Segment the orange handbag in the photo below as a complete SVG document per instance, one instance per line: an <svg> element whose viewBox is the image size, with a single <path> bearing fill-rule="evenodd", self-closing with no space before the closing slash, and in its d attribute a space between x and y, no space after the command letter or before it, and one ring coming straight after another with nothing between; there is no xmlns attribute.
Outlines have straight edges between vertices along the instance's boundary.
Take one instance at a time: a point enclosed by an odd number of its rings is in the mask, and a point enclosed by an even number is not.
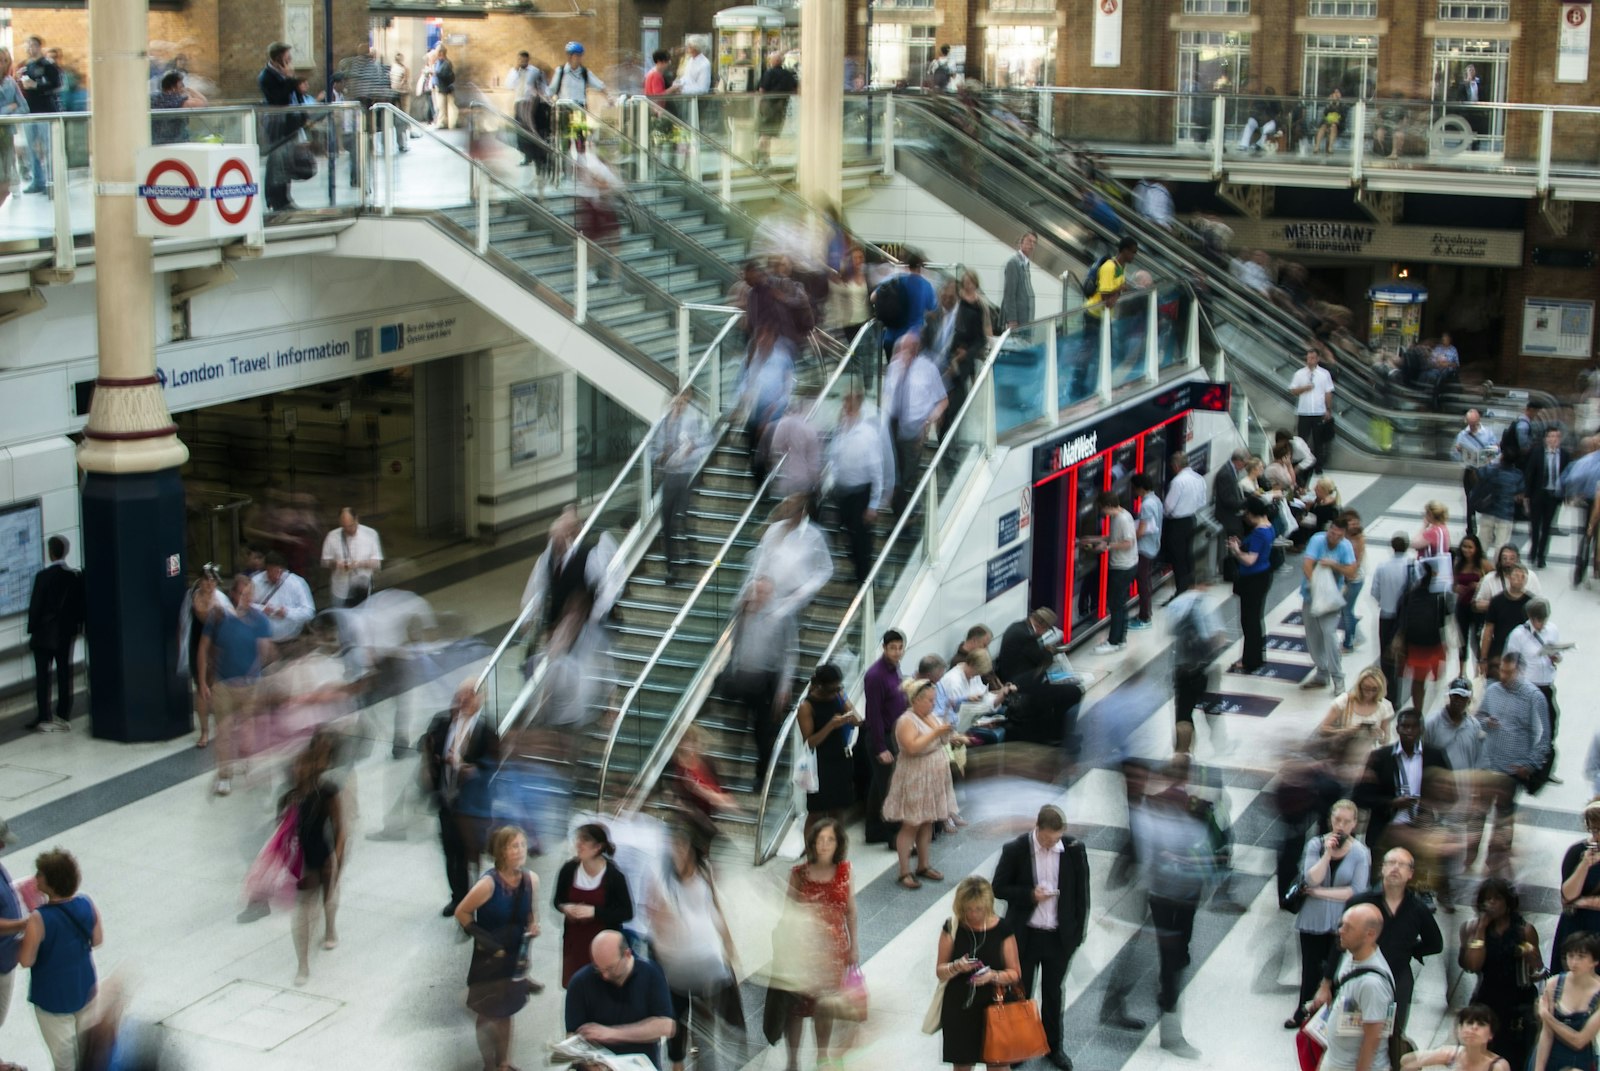
<svg viewBox="0 0 1600 1071"><path fill-rule="evenodd" d="M1039 1009L1034 1001L1023 997L1015 987L1007 987L1003 990L997 987L993 1003L985 1009L986 1025L982 1050L983 1061L990 1065L1013 1065L1047 1055L1049 1048Z"/></svg>

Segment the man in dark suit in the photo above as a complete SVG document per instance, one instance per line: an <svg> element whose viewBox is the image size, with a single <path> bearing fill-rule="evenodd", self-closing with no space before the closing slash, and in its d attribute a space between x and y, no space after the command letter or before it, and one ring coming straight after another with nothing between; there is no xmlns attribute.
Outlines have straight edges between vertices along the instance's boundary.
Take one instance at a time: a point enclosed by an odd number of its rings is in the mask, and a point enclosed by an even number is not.
<svg viewBox="0 0 1600 1071"><path fill-rule="evenodd" d="M1534 568L1545 568L1547 550L1552 528L1562 502L1562 477L1572 460L1570 451L1562 446L1562 431L1555 426L1544 431L1544 449L1530 452L1526 455L1524 475L1531 529L1530 550L1529 556Z"/></svg>
<svg viewBox="0 0 1600 1071"><path fill-rule="evenodd" d="M1245 533L1245 523L1243 512L1245 505L1245 494L1240 485L1250 459L1249 451L1241 448L1233 450L1229 464L1222 466L1213 481L1213 506L1214 518L1222 530L1221 541L1218 547L1219 561L1230 560L1231 556L1224 553L1228 537L1243 538Z"/></svg>
<svg viewBox="0 0 1600 1071"><path fill-rule="evenodd" d="M458 688L449 711L436 715L423 739L423 764L428 786L437 803L445 867L451 900L440 915L449 917L468 891L484 847L484 826L488 811L488 782L499 753L499 738L489 715L481 713L481 698L471 679Z"/></svg>
<svg viewBox="0 0 1600 1071"><path fill-rule="evenodd" d="M1070 751L1077 748L1076 716L1084 689L1069 680L1053 681L1050 674L1060 639L1055 612L1045 607L1039 607L1023 620L1014 623L1003 632L999 656L994 660L994 672L1000 681L1016 686L1016 697L1007 703L1007 740L1014 742L1028 742L1053 745L1062 742Z"/></svg>
<svg viewBox="0 0 1600 1071"><path fill-rule="evenodd" d="M64 537L58 535L48 538L47 550L51 562L35 576L29 604L27 630L35 664L37 715L27 728L38 731L52 731L67 728L73 701L73 650L77 635L83 630L86 608L86 594L83 576L64 562L70 546ZM49 699L52 664L57 686L56 717L51 717Z"/></svg>
<svg viewBox="0 0 1600 1071"><path fill-rule="evenodd" d="M1424 781L1430 771L1451 771L1451 764L1442 750L1421 744L1423 724L1420 712L1409 707L1396 717L1397 744L1376 748L1370 753L1362 779L1355 788L1352 799L1358 806L1370 811L1365 841L1376 856L1386 847L1384 838L1393 824L1409 825L1413 822L1423 797Z"/></svg>
<svg viewBox="0 0 1600 1071"><path fill-rule="evenodd" d="M1023 990L1031 998L1036 974L1042 970L1042 1016L1050 1051L1047 1059L1056 1067L1071 1071L1072 1063L1062 1049L1063 983L1071 958L1084 939L1090 899L1089 868L1084 843L1064 833L1065 820L1061 809L1047 805L1040 810L1034 830L1007 843L1002 849L992 882L995 896L1008 902L1006 919L1017 938Z"/></svg>

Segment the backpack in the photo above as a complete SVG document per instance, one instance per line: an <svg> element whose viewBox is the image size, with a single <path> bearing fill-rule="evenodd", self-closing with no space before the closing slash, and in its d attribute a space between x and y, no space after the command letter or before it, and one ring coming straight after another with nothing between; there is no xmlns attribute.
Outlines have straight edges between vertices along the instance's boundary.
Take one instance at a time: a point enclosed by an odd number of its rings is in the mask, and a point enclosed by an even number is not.
<svg viewBox="0 0 1600 1071"><path fill-rule="evenodd" d="M906 328L909 315L909 304L902 281L902 276L896 275L882 283L871 295L871 305L874 317L889 331L901 331Z"/></svg>
<svg viewBox="0 0 1600 1071"><path fill-rule="evenodd" d="M933 65L929 77L929 84L936 90L945 90L951 81L952 73L948 65L941 60Z"/></svg>
<svg viewBox="0 0 1600 1071"><path fill-rule="evenodd" d="M1098 279L1101 269L1105 264L1114 258L1110 255L1100 257L1092 263L1082 280L1080 286L1082 294L1085 299L1091 299L1098 293L1099 287Z"/></svg>
<svg viewBox="0 0 1600 1071"><path fill-rule="evenodd" d="M558 94L566 73L569 69L565 63L558 67L556 81L549 87L552 95ZM578 73L587 89L589 83L590 75L585 65L580 65Z"/></svg>
<svg viewBox="0 0 1600 1071"><path fill-rule="evenodd" d="M1486 513L1494 507L1497 494L1497 481L1491 476L1486 476L1474 470L1474 481L1468 495L1468 504L1473 513Z"/></svg>
<svg viewBox="0 0 1600 1071"><path fill-rule="evenodd" d="M1440 645L1443 641L1443 618L1439 596L1413 580L1405 596L1401 614L1401 623L1405 641L1408 647L1431 647Z"/></svg>

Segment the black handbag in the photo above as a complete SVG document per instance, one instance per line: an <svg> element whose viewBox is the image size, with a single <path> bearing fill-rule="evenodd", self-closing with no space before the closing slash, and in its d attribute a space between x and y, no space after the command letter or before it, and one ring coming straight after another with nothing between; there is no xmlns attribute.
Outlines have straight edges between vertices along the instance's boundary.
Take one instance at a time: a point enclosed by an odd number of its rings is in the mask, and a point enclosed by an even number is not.
<svg viewBox="0 0 1600 1071"><path fill-rule="evenodd" d="M291 180L304 180L312 178L317 174L317 160L308 143L296 142L290 146L286 170Z"/></svg>

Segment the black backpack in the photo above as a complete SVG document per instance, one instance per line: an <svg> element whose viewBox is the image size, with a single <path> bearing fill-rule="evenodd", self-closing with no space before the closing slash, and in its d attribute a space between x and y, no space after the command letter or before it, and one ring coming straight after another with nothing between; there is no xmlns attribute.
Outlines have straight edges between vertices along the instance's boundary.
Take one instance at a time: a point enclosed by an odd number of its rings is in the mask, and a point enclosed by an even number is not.
<svg viewBox="0 0 1600 1071"><path fill-rule="evenodd" d="M879 285L870 298L874 316L887 330L898 331L906 329L909 314L909 305L902 280L902 276L896 275Z"/></svg>
<svg viewBox="0 0 1600 1071"><path fill-rule="evenodd" d="M1114 258L1110 255L1106 255L1099 258L1091 264L1081 282L1081 291L1084 299L1091 299L1098 293L1099 287L1098 279L1102 267Z"/></svg>
<svg viewBox="0 0 1600 1071"><path fill-rule="evenodd" d="M1440 645L1443 641L1443 616L1440 596L1429 589L1426 582L1413 580L1404 598L1401 614L1402 631L1406 644L1411 647L1431 647Z"/></svg>

